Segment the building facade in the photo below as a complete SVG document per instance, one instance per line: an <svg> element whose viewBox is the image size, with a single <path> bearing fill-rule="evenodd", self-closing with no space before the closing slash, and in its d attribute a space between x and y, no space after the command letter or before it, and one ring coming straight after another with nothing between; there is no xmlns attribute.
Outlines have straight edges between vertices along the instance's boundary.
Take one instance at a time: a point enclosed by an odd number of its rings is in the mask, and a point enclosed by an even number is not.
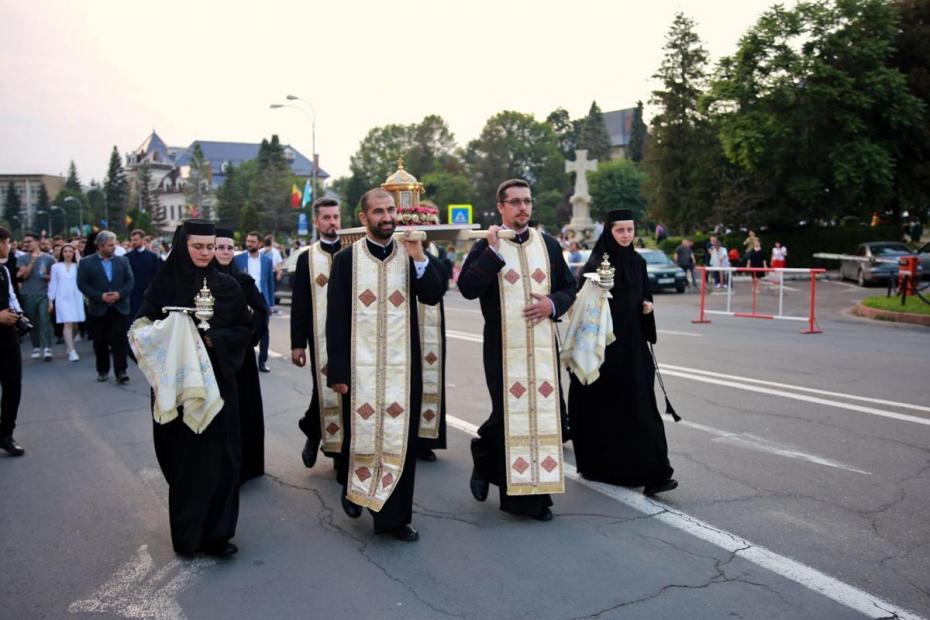
<svg viewBox="0 0 930 620"><path fill-rule="evenodd" d="M66 177L41 174L0 174L0 208L6 204L7 193L12 182L14 191L19 195L21 207L19 221L16 225L23 230L31 230L39 225L37 214L40 189L43 185L51 202L64 187L66 181ZM12 226L15 222L9 222Z"/></svg>

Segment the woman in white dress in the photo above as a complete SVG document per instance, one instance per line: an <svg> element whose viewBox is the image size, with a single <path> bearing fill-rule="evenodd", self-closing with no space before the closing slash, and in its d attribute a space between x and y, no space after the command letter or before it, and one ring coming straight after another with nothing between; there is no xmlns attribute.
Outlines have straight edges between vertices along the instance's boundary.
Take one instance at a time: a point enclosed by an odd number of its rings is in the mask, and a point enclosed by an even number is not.
<svg viewBox="0 0 930 620"><path fill-rule="evenodd" d="M61 248L61 260L52 266L51 275L48 288L49 306L50 312L54 309L57 323L62 323L65 341L68 351L68 359L72 362L78 361L79 357L74 348L74 324L85 321L84 299L77 286L77 254L74 245L66 244Z"/></svg>

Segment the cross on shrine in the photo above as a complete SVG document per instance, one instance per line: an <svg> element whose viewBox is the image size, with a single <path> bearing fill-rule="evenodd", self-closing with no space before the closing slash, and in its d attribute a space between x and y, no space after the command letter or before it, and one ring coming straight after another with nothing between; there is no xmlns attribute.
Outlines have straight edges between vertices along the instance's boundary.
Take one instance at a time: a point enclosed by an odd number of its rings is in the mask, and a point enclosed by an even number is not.
<svg viewBox="0 0 930 620"><path fill-rule="evenodd" d="M565 169L567 173L576 173L574 193L573 197L578 196L590 199L587 180L587 172L597 170L598 160L587 160L587 152L586 148L581 150L575 150L576 157L576 161L566 161Z"/></svg>

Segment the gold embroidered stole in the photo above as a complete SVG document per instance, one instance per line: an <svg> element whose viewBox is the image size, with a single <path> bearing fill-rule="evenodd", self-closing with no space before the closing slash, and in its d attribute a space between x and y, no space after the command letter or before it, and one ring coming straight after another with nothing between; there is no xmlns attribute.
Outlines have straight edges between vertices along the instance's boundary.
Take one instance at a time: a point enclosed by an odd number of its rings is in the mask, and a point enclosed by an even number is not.
<svg viewBox="0 0 930 620"><path fill-rule="evenodd" d="M327 306L327 294L332 262L332 255L322 249L321 242L312 244L308 252L308 259L311 294L315 362L316 372L314 379L317 388L322 444L323 451L327 453L337 453L341 451L343 438L342 427L342 396L327 386L326 376L327 371L326 332Z"/></svg>
<svg viewBox="0 0 930 620"><path fill-rule="evenodd" d="M564 478L561 433L560 402L555 323L548 319L532 327L523 316L524 307L535 302L530 293L549 295L551 270L544 238L531 228L528 240L522 244L501 239L499 251L506 263L498 275L501 305L505 436L507 483L507 493L511 495L527 495L564 492Z"/></svg>
<svg viewBox="0 0 930 620"><path fill-rule="evenodd" d="M401 478L408 438L410 397L411 341L410 315L411 289L408 255L396 243L393 253L383 261L371 256L365 237L353 244L351 375L351 396L350 405L351 427L348 497L353 503L379 512Z"/></svg>
<svg viewBox="0 0 930 620"><path fill-rule="evenodd" d="M422 397L418 437L428 439L437 439L439 435L440 416L442 401L443 356L441 304L429 305L418 303L418 323L420 335L422 379ZM430 244L429 252L438 257L438 250L434 244Z"/></svg>

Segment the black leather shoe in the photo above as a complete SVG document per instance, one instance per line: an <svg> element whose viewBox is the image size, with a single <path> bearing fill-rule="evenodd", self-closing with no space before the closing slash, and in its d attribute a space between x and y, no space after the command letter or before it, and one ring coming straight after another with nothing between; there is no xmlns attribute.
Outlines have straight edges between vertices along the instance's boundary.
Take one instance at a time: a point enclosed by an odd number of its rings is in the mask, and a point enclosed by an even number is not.
<svg viewBox="0 0 930 620"><path fill-rule="evenodd" d="M230 557L238 552L238 547L234 544L227 541L222 541L204 548L204 553L211 556L221 558Z"/></svg>
<svg viewBox="0 0 930 620"><path fill-rule="evenodd" d="M473 470L473 472L470 481L470 489L473 496L478 502L484 502L487 498L489 490L489 485L488 481L478 478Z"/></svg>
<svg viewBox="0 0 930 620"><path fill-rule="evenodd" d="M344 511L350 518L356 519L360 517L362 513L362 508L348 500L344 494L341 498L341 504Z"/></svg>
<svg viewBox="0 0 930 620"><path fill-rule="evenodd" d="M14 440L12 436L7 436L0 438L0 448L12 456L22 456L26 451Z"/></svg>
<svg viewBox="0 0 930 620"><path fill-rule="evenodd" d="M430 462L434 462L438 459L434 451L430 449L421 449L418 454L418 458L423 461Z"/></svg>
<svg viewBox="0 0 930 620"><path fill-rule="evenodd" d="M644 488L644 495L649 496L653 496L659 493L672 490L678 487L678 482L673 479L668 479L668 480L658 483L646 485Z"/></svg>
<svg viewBox="0 0 930 620"><path fill-rule="evenodd" d="M130 379L129 379L128 375L124 373L125 374L120 374L116 376L116 379L119 384L124 384L128 383Z"/></svg>
<svg viewBox="0 0 930 620"><path fill-rule="evenodd" d="M99 373L98 372L97 378L97 382L106 382L107 380L107 374Z"/></svg>
<svg viewBox="0 0 930 620"><path fill-rule="evenodd" d="M536 520L544 522L552 521L554 517L550 509L547 506L542 512L534 517Z"/></svg>
<svg viewBox="0 0 930 620"><path fill-rule="evenodd" d="M418 531L408 524L393 532L394 536L399 540L406 542L416 542L419 538Z"/></svg>
<svg viewBox="0 0 930 620"><path fill-rule="evenodd" d="M319 440L308 438L305 442L302 452L302 456L303 464L308 468L312 468L316 462L318 454Z"/></svg>
<svg viewBox="0 0 930 620"><path fill-rule="evenodd" d="M261 364L259 367L259 371L264 373L268 373L271 372L270 369L267 364Z"/></svg>

